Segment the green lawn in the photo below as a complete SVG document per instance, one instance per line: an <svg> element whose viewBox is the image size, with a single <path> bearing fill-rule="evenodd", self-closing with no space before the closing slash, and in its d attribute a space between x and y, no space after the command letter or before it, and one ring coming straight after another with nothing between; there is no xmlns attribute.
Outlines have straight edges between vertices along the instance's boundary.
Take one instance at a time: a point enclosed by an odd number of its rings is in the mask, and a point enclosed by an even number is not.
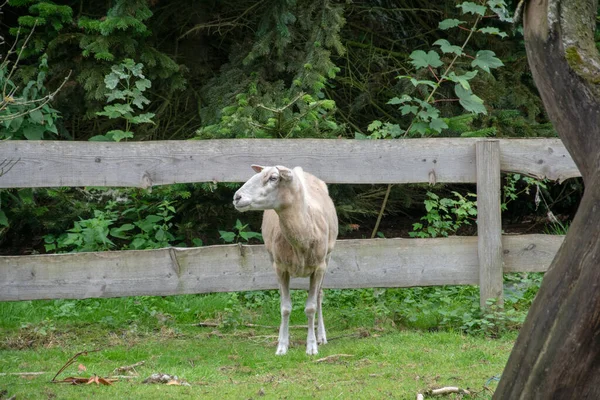
<svg viewBox="0 0 600 400"><path fill-rule="evenodd" d="M467 335L453 330L433 331L402 327L391 319L381 318L373 308L359 301L358 309L340 307L325 309L329 343L319 348L319 355L311 357L304 353L305 328L291 329L292 345L287 356L274 356L278 329L271 327L246 327L248 323L278 325L276 295L253 294L252 304L260 303L260 308L235 302L236 295L183 296L164 298L138 298L71 301L0 302L0 399L16 395L18 399L76 399L87 398L108 399L219 398L223 399L276 398L343 398L362 399L383 398L414 399L417 393L445 386L458 386L476 393L472 398L489 399L498 381L489 379L501 375L516 336L513 330L493 339L480 335ZM59 369L77 352L99 349L80 357L59 376L58 380L71 376L110 376L116 368L145 361L137 370L139 376L120 380L111 386L54 384L49 382ZM143 380L155 372L176 375L192 386L142 384ZM292 314L292 324L305 324L300 303ZM194 322L209 320L218 322L216 327L197 327ZM14 374L24 372L46 372L40 375L26 376ZM86 370L78 371L80 363ZM445 398L460 398L458 394Z"/></svg>

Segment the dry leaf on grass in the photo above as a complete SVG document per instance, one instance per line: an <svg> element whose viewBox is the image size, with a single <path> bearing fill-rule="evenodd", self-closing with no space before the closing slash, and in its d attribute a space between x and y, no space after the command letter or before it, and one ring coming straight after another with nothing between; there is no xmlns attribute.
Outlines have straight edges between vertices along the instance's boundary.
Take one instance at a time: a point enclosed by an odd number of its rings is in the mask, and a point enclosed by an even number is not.
<svg viewBox="0 0 600 400"><path fill-rule="evenodd" d="M62 380L58 381L50 381L53 383L66 383L74 385L86 384L86 385L94 383L97 385L112 385L112 383L118 381L118 379L105 378L94 375L94 376L88 378L84 377L67 377Z"/></svg>

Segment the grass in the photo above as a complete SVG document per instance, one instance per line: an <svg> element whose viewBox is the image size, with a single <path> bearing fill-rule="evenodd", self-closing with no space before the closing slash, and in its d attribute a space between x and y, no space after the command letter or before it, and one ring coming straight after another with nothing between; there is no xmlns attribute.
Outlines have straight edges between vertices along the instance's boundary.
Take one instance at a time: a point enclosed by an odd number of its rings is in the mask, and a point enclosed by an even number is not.
<svg viewBox="0 0 600 400"><path fill-rule="evenodd" d="M445 386L457 386L470 389L476 394L472 398L489 399L511 351L517 331L513 324L501 325L489 315L474 315L470 304L472 300L469 289L448 287L381 290L374 289L327 291L324 309L330 343L319 348L319 355L311 357L304 353L305 328L292 328L292 346L287 356L274 356L279 318L277 293L271 291L187 296L8 302L0 304L0 375L0 398L75 399L94 397L100 399L129 398L220 398L224 399L275 398L383 398L414 399L416 393ZM110 386L53 384L49 382L59 369L76 353L99 349L81 356L59 376L58 380L71 376L110 376L116 368L145 361L136 371L140 374L127 379L122 379ZM141 383L144 379L154 373L172 374L189 382L191 386L173 386ZM294 291L291 323L296 326L306 324L303 309L304 291ZM483 321L496 327L486 335L467 325L473 321ZM213 322L215 326L198 327L199 320ZM22 376L21 372L46 372L42 375ZM471 314L447 321L447 315ZM87 370L77 370L81 363Z"/></svg>

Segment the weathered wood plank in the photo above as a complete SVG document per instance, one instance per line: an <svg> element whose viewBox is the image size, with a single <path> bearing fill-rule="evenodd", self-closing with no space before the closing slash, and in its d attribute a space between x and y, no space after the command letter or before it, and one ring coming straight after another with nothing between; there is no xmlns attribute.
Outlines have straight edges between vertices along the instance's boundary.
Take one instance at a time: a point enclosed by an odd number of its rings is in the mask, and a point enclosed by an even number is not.
<svg viewBox="0 0 600 400"><path fill-rule="evenodd" d="M515 172L539 178L545 178L561 182L569 178L580 177L581 175L573 160L560 139L522 139L514 140L510 139L500 140L501 154L501 167L502 171L511 172Z"/></svg>
<svg viewBox="0 0 600 400"><path fill-rule="evenodd" d="M380 184L391 183L444 182L475 182L475 142L480 139L462 138L438 138L434 139L378 140L269 140L247 139L188 141L135 142L121 143L49 141L0 141L0 188L80 186L137 187L192 182L244 182L253 174L249 164L301 166L330 183ZM559 139L501 140L502 169L555 179L577 176L578 172Z"/></svg>
<svg viewBox="0 0 600 400"><path fill-rule="evenodd" d="M477 212L478 250L479 269L480 307L485 309L487 300L496 299L498 305L502 305L503 284L502 229L500 198L501 185L500 156L500 143L496 140L484 140L476 143L477 187Z"/></svg>
<svg viewBox="0 0 600 400"><path fill-rule="evenodd" d="M227 245L196 248L172 248L155 250L0 257L0 301L41 299L113 297L143 295L165 295L270 289L278 288L264 246L247 246ZM396 239L344 240L338 241L325 280L325 288L403 287L454 284L478 284L477 237L452 237L432 239ZM505 272L526 271L545 271L562 241L562 237L542 235L504 236ZM306 289L308 279L292 279L292 287Z"/></svg>

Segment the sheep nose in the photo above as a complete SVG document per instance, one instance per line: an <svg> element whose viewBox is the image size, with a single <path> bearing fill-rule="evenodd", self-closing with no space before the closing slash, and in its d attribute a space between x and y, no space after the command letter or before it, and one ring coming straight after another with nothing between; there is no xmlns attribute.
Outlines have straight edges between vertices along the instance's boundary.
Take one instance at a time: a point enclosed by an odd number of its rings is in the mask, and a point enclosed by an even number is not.
<svg viewBox="0 0 600 400"><path fill-rule="evenodd" d="M236 193L234 196L234 200L235 202L239 202L241 200L242 196L240 194Z"/></svg>

